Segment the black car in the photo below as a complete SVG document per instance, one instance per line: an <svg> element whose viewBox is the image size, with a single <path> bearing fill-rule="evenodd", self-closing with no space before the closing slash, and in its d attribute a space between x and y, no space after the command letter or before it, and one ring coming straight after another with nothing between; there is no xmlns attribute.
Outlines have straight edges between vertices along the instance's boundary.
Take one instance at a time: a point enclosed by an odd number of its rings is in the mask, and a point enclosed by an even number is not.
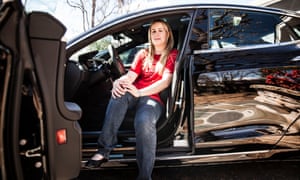
<svg viewBox="0 0 300 180"><path fill-rule="evenodd" d="M176 42L175 46L179 51L172 83L164 93L166 104L166 111L157 124L157 151L156 166L177 166L210 163L218 163L264 159L288 159L299 155L300 143L300 15L294 12L260 7L219 4L182 4L143 10L123 16L102 24L65 43L62 39L66 30L63 24L49 14L42 12L25 13L21 2L14 1L1 4L0 25L0 128L0 163L2 179L75 179L84 168L83 164L97 149L97 138L101 132L106 107L111 95L112 82L126 72L136 52L141 49L147 47L147 29L153 19L163 19L171 25ZM127 168L135 165L135 138L133 124L134 110L128 112L119 132L119 144L114 148L110 161L100 168ZM106 45L102 49L97 44Z"/></svg>

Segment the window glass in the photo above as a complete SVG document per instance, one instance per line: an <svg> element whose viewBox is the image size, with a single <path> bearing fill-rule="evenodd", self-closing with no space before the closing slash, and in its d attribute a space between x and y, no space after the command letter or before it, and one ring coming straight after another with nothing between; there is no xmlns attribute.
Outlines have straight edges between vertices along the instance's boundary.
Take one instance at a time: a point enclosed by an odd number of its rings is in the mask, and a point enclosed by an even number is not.
<svg viewBox="0 0 300 180"><path fill-rule="evenodd" d="M96 41L81 49L73 55L72 54L71 59L77 61L79 60L79 56L82 54L90 52L97 52L99 53L95 54L96 58L100 58L104 55L107 54L108 50L107 52L108 45L112 44L115 48L117 48L131 42L133 40L122 33L119 34L115 35L115 39L112 35L108 35Z"/></svg>
<svg viewBox="0 0 300 180"><path fill-rule="evenodd" d="M197 17L196 18L193 26L192 31L191 37L189 42L190 48L193 50L206 49L208 48L207 23L208 25L207 10L205 9L199 9L197 13Z"/></svg>
<svg viewBox="0 0 300 180"><path fill-rule="evenodd" d="M300 18L290 17L285 16L283 17L282 18L282 19L285 23L285 31L281 31L281 34L286 34L287 36L287 40L291 41L292 40L299 40L300 38Z"/></svg>
<svg viewBox="0 0 300 180"><path fill-rule="evenodd" d="M294 27L293 29L299 38L300 34L300 28Z"/></svg>
<svg viewBox="0 0 300 180"><path fill-rule="evenodd" d="M147 43L143 43L145 44L142 44L127 50L119 54L120 57L125 67L126 67L130 66L133 61L135 57L135 56L139 50L143 49L148 48L149 44Z"/></svg>
<svg viewBox="0 0 300 180"><path fill-rule="evenodd" d="M238 47L248 45L267 44L271 44L276 43L276 38L279 25L280 27L283 24L279 16L265 13L246 11L241 10L219 9L212 9L210 12L210 22L209 26L210 30L210 48L214 49L219 48L225 48Z"/></svg>
<svg viewBox="0 0 300 180"><path fill-rule="evenodd" d="M72 61L77 61L79 60L79 56L85 53L92 52L98 52L99 50L99 54L107 52L107 50L106 50L109 44L113 41L113 37L110 35L109 35L102 38L92 43L81 49L72 55L70 59L74 60Z"/></svg>

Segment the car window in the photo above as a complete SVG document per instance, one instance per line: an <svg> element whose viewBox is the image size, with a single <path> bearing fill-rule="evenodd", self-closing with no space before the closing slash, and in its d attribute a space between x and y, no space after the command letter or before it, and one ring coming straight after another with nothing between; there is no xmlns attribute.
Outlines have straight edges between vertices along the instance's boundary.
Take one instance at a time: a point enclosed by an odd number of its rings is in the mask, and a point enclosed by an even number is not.
<svg viewBox="0 0 300 180"><path fill-rule="evenodd" d="M300 38L300 19L293 17L284 17L284 21L286 25L285 27L286 31L281 33L282 35L286 35L287 37L287 38L295 40L299 40Z"/></svg>
<svg viewBox="0 0 300 180"><path fill-rule="evenodd" d="M106 56L108 52L107 50L109 45L111 44L116 48L117 48L131 42L133 40L122 33L120 34L114 35L115 37L111 36L113 35L108 35L96 41L95 41L81 49L72 55L70 59L74 60L72 61L76 61L80 60L80 56L83 54L88 53L95 52L94 56L99 59L100 58L104 58L105 54Z"/></svg>
<svg viewBox="0 0 300 180"><path fill-rule="evenodd" d="M205 9L199 9L197 13L197 16L194 22L193 29L192 27L191 37L189 42L190 48L194 50L197 49L207 49L208 47L208 29L207 24L208 26L208 21L207 10Z"/></svg>
<svg viewBox="0 0 300 180"><path fill-rule="evenodd" d="M295 17L284 15L274 14L263 12L259 12L243 10L225 9L199 9L196 16L189 42L190 47L192 50L211 49L229 48L265 44L278 44L278 43L294 41L300 39L300 21Z"/></svg>
<svg viewBox="0 0 300 180"><path fill-rule="evenodd" d="M222 9L212 9L209 16L210 18L210 22L209 26L210 30L210 46L212 49L221 48L227 48L243 46L247 45L268 44L275 43L276 33L276 26L281 22L279 17L274 15L264 13L247 11L238 10Z"/></svg>
<svg viewBox="0 0 300 180"><path fill-rule="evenodd" d="M142 44L137 46L120 53L119 55L122 61L125 66L126 67L130 66L134 59L135 55L139 50L144 49L148 47L148 43L144 43Z"/></svg>

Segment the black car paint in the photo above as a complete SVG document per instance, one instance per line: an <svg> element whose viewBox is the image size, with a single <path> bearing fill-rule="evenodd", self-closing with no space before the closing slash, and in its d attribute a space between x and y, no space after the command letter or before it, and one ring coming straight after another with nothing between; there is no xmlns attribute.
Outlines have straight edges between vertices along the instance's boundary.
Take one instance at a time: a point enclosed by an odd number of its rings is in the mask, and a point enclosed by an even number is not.
<svg viewBox="0 0 300 180"><path fill-rule="evenodd" d="M42 179L43 177L51 179L77 177L81 166L80 162L81 158L80 154L81 140L80 127L76 124L81 115L81 109L73 103L64 102L62 87L64 70L64 63L65 43L61 42L61 38L65 31L65 27L53 17L45 13L33 12L28 16L23 10L21 2L9 2L2 5L0 10L5 13L1 14L1 43L6 45L10 55L6 58L10 69L6 75L8 81L6 95L5 111L2 121L4 131L2 132L3 143L0 147L5 147L1 157L4 158L1 165L2 174L2 178L7 179ZM56 132L60 129L67 129L68 143L60 145L56 144ZM67 157L76 161L72 162L60 160Z"/></svg>
<svg viewBox="0 0 300 180"><path fill-rule="evenodd" d="M6 96L1 97L1 103L6 99L4 124L5 130L2 134L4 152L1 157L6 157L1 165L2 177L9 179L68 179L75 178L81 169L81 163L96 150L96 139L100 132L101 122L110 94L112 80L118 78L122 73L116 65L97 61L100 68L91 67L87 69L79 68L96 55L97 51L85 54L79 62L69 61L70 56L81 48L112 31L116 33L127 26L157 18L185 14L191 19L185 27L185 34L179 43L181 52L178 58L169 100L168 118L158 123L158 135L157 166L177 166L201 163L218 163L235 161L272 158L274 154L285 152L298 152L300 147L298 126L299 116L293 116L293 120L282 123L285 119L279 116L274 119L256 119L230 122L241 117L235 110L241 108L240 100L232 103L222 104L227 96L238 95L251 101L250 106L246 108L246 112L250 112L256 92L262 88L258 85L265 84L265 79L261 75L262 69L271 69L299 70L299 41L272 45L267 44L248 47L212 50L206 44L209 40L200 45L201 49L194 49L192 29L200 11L195 9L226 8L284 14L288 13L292 18L298 15L278 10L241 6L204 4L206 5L197 5L175 6L167 8L144 10L101 25L66 43L60 40L65 32L65 27L48 13L34 12L27 15L18 1L4 4L1 8L3 12L0 29L1 33L1 68L6 69L11 68L10 74L0 70L10 81L1 89L1 95L6 92ZM112 161L102 168L131 166L135 161L134 132L131 119L121 129L119 134L120 142L112 154ZM227 74L239 77L240 73L249 71L259 78L248 80L241 79L237 80L228 79L217 81L213 77L217 76L226 77ZM56 131L66 128L68 140L65 144L57 144ZM284 115L296 111L291 107L277 108L264 103L265 107L271 107ZM299 91L288 91L283 93L293 100L299 102ZM174 145L176 140L185 140L187 144L179 146ZM204 122L217 122L216 125L206 127ZM116 49L121 52L131 46ZM6 80L1 77L0 81L3 85ZM94 120L84 124L88 118ZM229 121L219 123L220 119ZM146 39L140 39L136 42L142 42ZM216 118L208 119L205 115ZM257 102L256 106L263 105Z"/></svg>

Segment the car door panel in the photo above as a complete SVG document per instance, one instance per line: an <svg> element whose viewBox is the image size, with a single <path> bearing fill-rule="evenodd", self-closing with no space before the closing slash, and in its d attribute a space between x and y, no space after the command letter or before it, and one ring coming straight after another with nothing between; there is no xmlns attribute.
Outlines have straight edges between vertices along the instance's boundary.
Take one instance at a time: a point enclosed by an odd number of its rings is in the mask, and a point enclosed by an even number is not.
<svg viewBox="0 0 300 180"><path fill-rule="evenodd" d="M65 43L61 39L65 31L64 26L58 21L48 14L34 12L29 15L24 12L22 4L18 1L2 3L1 10L0 40L1 44L1 83L1 150L1 170L3 179L68 179L78 177L81 166L81 130L76 121L81 117L81 109L75 103L65 102L62 94L65 57Z"/></svg>
<svg viewBox="0 0 300 180"><path fill-rule="evenodd" d="M18 150L19 144L19 136L18 132L20 115L19 112L21 104L21 90L23 75L23 70L24 62L20 60L20 52L18 51L19 47L20 37L25 35L20 33L19 25L24 24L24 20L22 17L19 3L9 2L1 5L0 34L1 58L1 108L0 112L1 126L1 145L0 143L1 151L1 179L22 179L23 177L22 167L20 163L20 155Z"/></svg>
<svg viewBox="0 0 300 180"><path fill-rule="evenodd" d="M299 148L299 144L291 143L293 141L279 141L285 138L291 139L283 135L298 133L299 113L299 83L297 79L299 75L299 41L294 41L294 38L288 39L287 32L291 33L290 37L296 35L290 32L278 16L262 12L251 12L227 9L199 10L190 41L190 46L193 50L194 58L191 64L193 85L194 121L194 129L196 148L220 148L229 147L228 151L239 149L249 150L254 147L264 149L279 147L295 147ZM276 44L279 40L282 44ZM300 137L295 136L294 140Z"/></svg>
<svg viewBox="0 0 300 180"><path fill-rule="evenodd" d="M43 118L45 130L45 135L47 139L45 151L47 154L49 166L50 166L49 171L50 177L54 179L59 178L74 178L78 176L81 166L81 130L77 120L79 120L81 116L81 110L79 106L73 103L68 102L64 103L63 88L63 80L65 57L65 42L62 42L61 39L65 31L65 27L58 21L48 14L36 12L34 12L29 15L29 33L34 62L36 69L37 77L38 75L37 81L40 87L41 100L42 106L39 113L43 113ZM62 135L65 139L59 139ZM41 31L40 27L43 27Z"/></svg>
<svg viewBox="0 0 300 180"><path fill-rule="evenodd" d="M286 46L287 51L285 53L285 48L277 49L277 47L261 50L256 49L232 51L225 56L226 52L218 53L201 53L195 56L193 77L194 87L194 97L195 135L198 140L199 147L204 147L203 143L208 142L208 146L214 146L253 145L257 146L259 143L263 146L268 145L272 146L276 144L283 134L298 133L297 121L292 128L290 126L299 116L298 106L299 102L299 92L292 89L293 84L291 83L286 87L279 87L281 82L269 84L268 77L281 73L289 74L296 73L299 69L299 63L292 58L288 53L294 57L298 56L297 44ZM281 60L276 60L263 58L273 56ZM229 58L225 60L218 60L218 56ZM207 62L213 62L214 66L209 63L203 65L204 59ZM283 146L288 147L292 144L280 144ZM246 53L246 60L242 60ZM203 66L210 66L205 69ZM253 53L259 51L259 54ZM286 54L285 58L282 54ZM300 146L294 144L292 146Z"/></svg>

